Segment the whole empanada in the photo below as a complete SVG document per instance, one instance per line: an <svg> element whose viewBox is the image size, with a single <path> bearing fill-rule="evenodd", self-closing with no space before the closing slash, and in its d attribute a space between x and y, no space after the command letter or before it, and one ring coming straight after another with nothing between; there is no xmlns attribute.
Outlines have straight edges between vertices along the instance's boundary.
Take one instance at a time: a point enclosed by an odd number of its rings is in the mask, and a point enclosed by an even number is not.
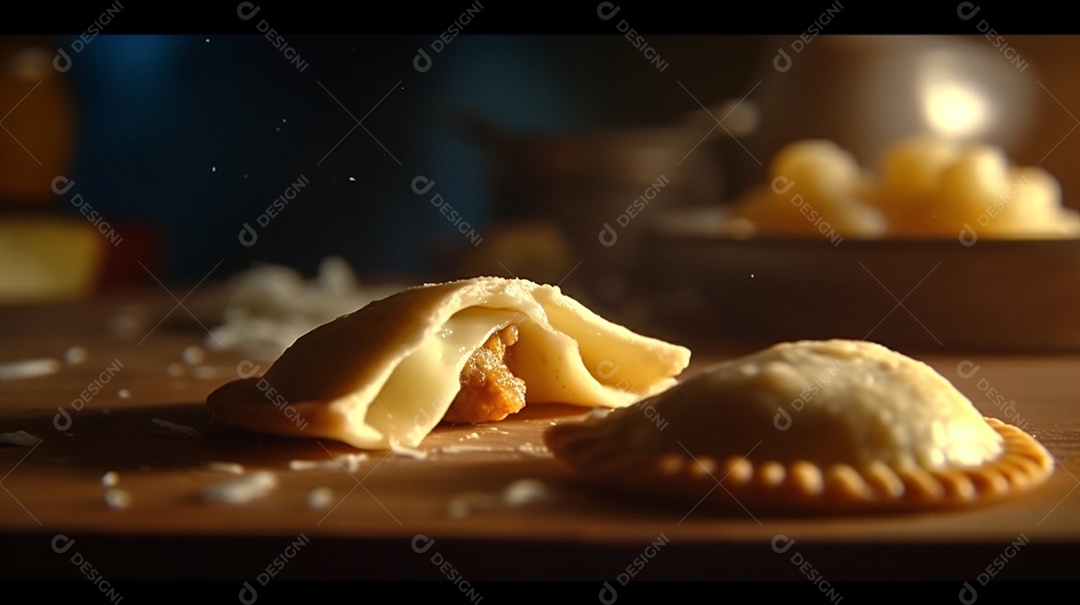
<svg viewBox="0 0 1080 605"><path fill-rule="evenodd" d="M872 342L839 340L783 342L756 353L711 366L673 388L602 417L563 422L546 430L545 441L556 456L599 484L697 506L711 495L710 503L755 511L780 510L836 512L960 507L993 501L1034 488L1049 479L1055 466L1052 456L1035 438L1019 428L982 415L968 398L929 365Z"/></svg>

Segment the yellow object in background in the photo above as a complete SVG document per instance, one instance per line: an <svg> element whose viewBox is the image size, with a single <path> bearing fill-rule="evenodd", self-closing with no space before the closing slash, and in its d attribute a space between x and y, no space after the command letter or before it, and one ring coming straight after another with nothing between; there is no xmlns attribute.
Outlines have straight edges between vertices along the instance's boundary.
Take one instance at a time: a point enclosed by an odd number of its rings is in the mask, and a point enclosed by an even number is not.
<svg viewBox="0 0 1080 605"><path fill-rule="evenodd" d="M1061 188L1056 178L1041 168L1013 166L1001 148L983 144L966 144L930 137L916 137L894 145L884 155L875 203L889 218L890 234L901 236L954 236L961 233L997 238L1040 238L1073 237L1080 235L1080 219L1075 211L1063 207Z"/></svg>
<svg viewBox="0 0 1080 605"><path fill-rule="evenodd" d="M730 214L733 230L744 235L773 235L792 236L821 234L837 241L846 236L871 237L882 235L886 228L884 215L869 202L872 195L874 179L861 168L853 155L830 140L808 139L792 143L779 150L770 163L766 183L755 188L736 203Z"/></svg>
<svg viewBox="0 0 1080 605"><path fill-rule="evenodd" d="M56 177L69 176L75 143L75 105L67 78L52 65L56 43L48 38L30 37L6 37L0 40L0 114L5 132L0 132L0 303L28 303L67 300L87 296L95 290L106 253L106 241L92 223L80 217L63 217L55 210L56 196L51 184Z"/></svg>
<svg viewBox="0 0 1080 605"><path fill-rule="evenodd" d="M73 299L90 295L93 291L106 253L106 241L91 223L78 219L46 218L0 218L0 303L17 303L46 302Z"/></svg>
<svg viewBox="0 0 1080 605"><path fill-rule="evenodd" d="M967 143L926 135L903 140L885 149L877 175L861 169L852 155L831 141L811 139L796 141L781 149L770 163L767 183L748 192L731 207L728 229L735 235L806 235L819 232L839 242L844 237L960 237L962 242L974 242L978 237L1043 239L1080 237L1080 213L1063 206L1059 182L1042 168L1012 166L1002 148L984 144Z"/></svg>

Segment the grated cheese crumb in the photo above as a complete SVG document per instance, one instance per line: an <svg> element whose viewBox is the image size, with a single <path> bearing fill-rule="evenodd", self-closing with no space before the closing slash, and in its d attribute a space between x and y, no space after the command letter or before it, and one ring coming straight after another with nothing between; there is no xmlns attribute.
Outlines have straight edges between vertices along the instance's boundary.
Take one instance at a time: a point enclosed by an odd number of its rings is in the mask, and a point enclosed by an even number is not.
<svg viewBox="0 0 1080 605"><path fill-rule="evenodd" d="M611 413L611 409L596 407L589 411L585 418L590 419L601 419L607 417Z"/></svg>
<svg viewBox="0 0 1080 605"><path fill-rule="evenodd" d="M344 455L328 460L301 460L297 459L291 460L288 464L289 469L295 471L318 470L335 470L344 466L347 471L351 473L356 473L359 469L361 464L368 459L368 454L363 452Z"/></svg>
<svg viewBox="0 0 1080 605"><path fill-rule="evenodd" d="M419 449L409 447L396 442L396 440L391 439L390 444L390 449L394 454L420 460L426 459L428 454L427 452Z"/></svg>
<svg viewBox="0 0 1080 605"><path fill-rule="evenodd" d="M503 508L520 506L536 502L548 501L552 497L550 489L540 481L535 479L523 479L511 483L499 496L473 493L462 495L450 501L447 506L447 515L452 518L463 518L476 511L489 511Z"/></svg>
<svg viewBox="0 0 1080 605"><path fill-rule="evenodd" d="M309 508L316 509L324 509L330 506L333 500L333 494L332 490L326 487L318 487L308 493L306 501Z"/></svg>
<svg viewBox="0 0 1080 605"><path fill-rule="evenodd" d="M546 446L534 444L530 442L526 442L518 447L516 451L538 457L550 457L554 456Z"/></svg>
<svg viewBox="0 0 1080 605"><path fill-rule="evenodd" d="M30 447L40 443L42 439L23 430L6 433L0 433L0 445L8 445Z"/></svg>
<svg viewBox="0 0 1080 605"><path fill-rule="evenodd" d="M175 435L187 438L198 438L202 435L199 430L193 427L176 423L158 418L154 418L150 421L160 427L166 429Z"/></svg>
<svg viewBox="0 0 1080 605"><path fill-rule="evenodd" d="M516 451L514 447L503 446L479 445L455 444L441 447L439 452L450 454L477 452L511 452Z"/></svg>
<svg viewBox="0 0 1080 605"><path fill-rule="evenodd" d="M503 502L509 506L518 506L534 502L538 502L549 500L551 496L550 491L546 485L539 480L531 479L522 479L514 482L507 487L503 494Z"/></svg>
<svg viewBox="0 0 1080 605"><path fill-rule="evenodd" d="M490 495L480 494L470 494L453 499L449 503L447 509L447 514L452 518L462 518L466 517L474 511L481 510L490 510L498 507L499 499Z"/></svg>
<svg viewBox="0 0 1080 605"><path fill-rule="evenodd" d="M0 363L0 380L7 380L38 377L48 375L55 373L60 369L61 365L59 361L53 358L44 358L42 359L31 359L2 363Z"/></svg>
<svg viewBox="0 0 1080 605"><path fill-rule="evenodd" d="M278 483L277 477L270 471L259 471L227 482L212 486L204 490L202 495L205 500L216 502L221 502L233 504L243 504L267 495L277 487Z"/></svg>
<svg viewBox="0 0 1080 605"><path fill-rule="evenodd" d="M241 475L246 471L242 464L229 462L210 462L203 466L204 469L213 472L217 472Z"/></svg>
<svg viewBox="0 0 1080 605"><path fill-rule="evenodd" d="M67 348L64 354L64 361L70 365L76 365L84 363L88 356L86 348L78 345Z"/></svg>
<svg viewBox="0 0 1080 605"><path fill-rule="evenodd" d="M203 349L196 345L192 345L185 348L181 356L182 360L187 364L192 366L200 364L204 360L205 356Z"/></svg>
<svg viewBox="0 0 1080 605"><path fill-rule="evenodd" d="M132 501L132 496L128 491L117 488L110 488L105 490L104 497L106 503L110 509L117 510L125 509L129 507Z"/></svg>

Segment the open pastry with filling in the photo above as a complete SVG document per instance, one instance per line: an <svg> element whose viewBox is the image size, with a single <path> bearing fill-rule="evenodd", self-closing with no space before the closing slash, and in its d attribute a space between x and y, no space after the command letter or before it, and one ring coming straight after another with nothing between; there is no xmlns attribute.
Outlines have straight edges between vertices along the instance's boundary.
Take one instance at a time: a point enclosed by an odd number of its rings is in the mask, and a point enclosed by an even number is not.
<svg viewBox="0 0 1080 605"><path fill-rule="evenodd" d="M982 416L965 396L930 366L870 342L834 340L784 343L743 358L716 365L669 390L599 418L564 422L547 430L545 440L556 455L595 481L656 496L681 499L691 505L706 500L715 505L761 509L808 509L826 512L859 509L898 509L959 506L988 501L1029 489L1053 474L1053 458L1033 437L1013 426Z"/></svg>
<svg viewBox="0 0 1080 605"><path fill-rule="evenodd" d="M212 392L207 401L214 424L290 436L332 438L367 450L416 445L441 421L472 423L500 420L531 403L556 402L586 406L621 407L673 386L677 375L689 364L689 349L635 333L623 326L607 321L555 287L524 280L486 277L410 288L321 326L301 337L261 376L234 381Z"/></svg>

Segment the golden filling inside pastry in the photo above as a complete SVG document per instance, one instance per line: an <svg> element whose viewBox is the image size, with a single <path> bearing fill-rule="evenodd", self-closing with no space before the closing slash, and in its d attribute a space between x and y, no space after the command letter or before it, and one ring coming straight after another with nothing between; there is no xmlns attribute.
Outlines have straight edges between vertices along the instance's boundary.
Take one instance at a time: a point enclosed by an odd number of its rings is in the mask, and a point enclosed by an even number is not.
<svg viewBox="0 0 1080 605"><path fill-rule="evenodd" d="M1052 474L1053 460L1036 440L1017 428L983 417L965 396L928 365L869 342L834 340L783 343L749 356L709 368L676 387L601 418L560 424L545 434L550 448L577 469L608 484L658 493L671 493L695 502L722 483L742 505L824 508L954 505L988 499L1037 484Z"/></svg>
<svg viewBox="0 0 1080 605"><path fill-rule="evenodd" d="M525 407L525 382L513 374L511 348L518 340L517 326L508 326L489 337L485 344L471 355L461 373L460 381L461 389L455 397L442 420L453 423L477 423L502 420Z"/></svg>

